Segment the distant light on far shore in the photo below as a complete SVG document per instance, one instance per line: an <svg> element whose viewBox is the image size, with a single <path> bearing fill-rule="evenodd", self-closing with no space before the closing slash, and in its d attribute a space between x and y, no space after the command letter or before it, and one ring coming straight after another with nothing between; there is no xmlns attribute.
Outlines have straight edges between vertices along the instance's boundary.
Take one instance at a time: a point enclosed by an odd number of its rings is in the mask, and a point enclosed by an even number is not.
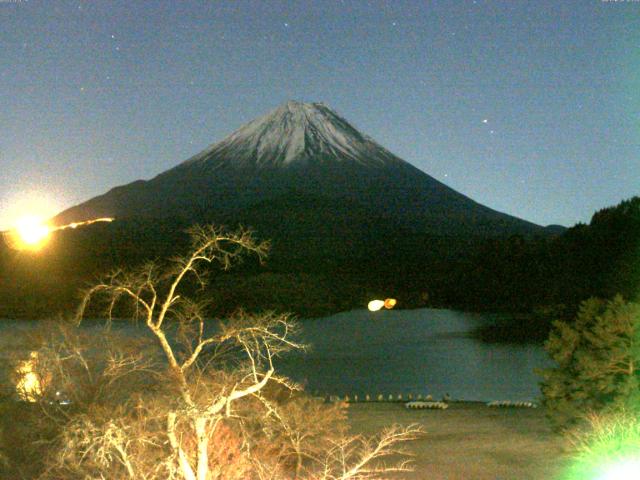
<svg viewBox="0 0 640 480"><path fill-rule="evenodd" d="M391 309L397 304L397 300L392 298L388 298L384 300L373 300L369 302L367 307L369 311L375 312L380 310L384 307L386 309Z"/></svg>
<svg viewBox="0 0 640 480"><path fill-rule="evenodd" d="M383 308L384 304L384 300L373 300L368 303L368 310L373 312L378 311Z"/></svg>

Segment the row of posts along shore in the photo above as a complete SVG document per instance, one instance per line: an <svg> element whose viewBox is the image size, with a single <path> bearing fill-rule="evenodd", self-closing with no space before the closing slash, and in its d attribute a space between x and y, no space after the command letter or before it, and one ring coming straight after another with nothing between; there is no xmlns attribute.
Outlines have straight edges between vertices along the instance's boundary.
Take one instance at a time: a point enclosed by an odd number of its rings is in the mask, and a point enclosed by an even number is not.
<svg viewBox="0 0 640 480"><path fill-rule="evenodd" d="M420 394L416 395L410 394L378 394L374 396L369 394L361 395L334 395L322 394L315 392L313 396L317 398L322 399L326 402L334 403L335 402L357 403L364 402L400 402L423 401L433 401L434 399L432 395L424 395ZM446 394L442 397L442 401L449 401L452 399Z"/></svg>

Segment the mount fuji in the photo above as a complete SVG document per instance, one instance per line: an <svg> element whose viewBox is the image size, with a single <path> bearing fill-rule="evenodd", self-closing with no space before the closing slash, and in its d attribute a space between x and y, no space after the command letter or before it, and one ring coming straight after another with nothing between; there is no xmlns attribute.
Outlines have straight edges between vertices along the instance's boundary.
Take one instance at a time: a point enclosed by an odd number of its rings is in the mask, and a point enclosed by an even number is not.
<svg viewBox="0 0 640 480"><path fill-rule="evenodd" d="M359 131L324 104L289 101L269 113L246 124L224 139L185 161L149 180L141 180L119 187L60 213L53 221L58 225L106 216L118 219L135 217L158 218L176 217L188 222L208 222L243 223L277 236L275 224L287 226L288 234L310 239L327 234L339 234L341 230L374 229L384 225L386 234L408 232L449 237L465 235L484 237L518 234L526 235L547 234L546 228L486 207L447 186L398 157Z"/></svg>

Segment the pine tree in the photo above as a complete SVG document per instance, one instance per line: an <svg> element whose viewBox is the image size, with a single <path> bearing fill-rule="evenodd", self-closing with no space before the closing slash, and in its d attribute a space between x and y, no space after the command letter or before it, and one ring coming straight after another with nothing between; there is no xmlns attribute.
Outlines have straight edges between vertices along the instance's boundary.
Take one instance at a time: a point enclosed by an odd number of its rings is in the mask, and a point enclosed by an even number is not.
<svg viewBox="0 0 640 480"><path fill-rule="evenodd" d="M556 321L545 348L557 364L556 368L541 371L543 377L542 390L549 417L558 428L570 427L590 413L608 411L623 408L634 411L640 411L640 304L626 303L620 295L609 301L592 298L582 303L574 323Z"/></svg>

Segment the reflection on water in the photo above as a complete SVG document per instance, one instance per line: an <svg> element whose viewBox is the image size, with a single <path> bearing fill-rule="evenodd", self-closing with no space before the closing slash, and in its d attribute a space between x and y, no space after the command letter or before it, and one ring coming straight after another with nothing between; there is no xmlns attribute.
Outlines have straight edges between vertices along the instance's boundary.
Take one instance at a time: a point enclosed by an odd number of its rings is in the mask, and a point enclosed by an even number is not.
<svg viewBox="0 0 640 480"><path fill-rule="evenodd" d="M550 366L551 362L539 345L485 344L471 335L473 330L487 321L487 317L447 310L421 309L415 310L370 312L366 311L353 311L303 323L303 340L313 348L306 354L294 353L280 361L281 371L306 384L308 390L323 394L371 396L394 394L433 395L436 399L448 392L452 398L484 401L502 399L518 401L535 400L539 397L538 378L533 372L534 368Z"/></svg>
<svg viewBox="0 0 640 480"><path fill-rule="evenodd" d="M551 361L540 345L486 344L471 335L474 329L486 323L490 317L447 310L426 309L412 310L383 310L378 312L360 311L347 312L324 318L303 321L302 338L311 348L307 353L295 352L277 360L277 369L306 385L308 391L336 395L359 395L362 399L367 393L374 398L379 394L407 395L430 394L436 399L448 394L455 399L490 401L495 400L530 401L539 398L538 378L532 369L551 365ZM14 337L11 332L36 328L39 322L22 322L0 320L0 351L4 351ZM118 322L113 328L131 330L132 334L145 335L144 327ZM86 327L99 329L95 323L86 322Z"/></svg>

